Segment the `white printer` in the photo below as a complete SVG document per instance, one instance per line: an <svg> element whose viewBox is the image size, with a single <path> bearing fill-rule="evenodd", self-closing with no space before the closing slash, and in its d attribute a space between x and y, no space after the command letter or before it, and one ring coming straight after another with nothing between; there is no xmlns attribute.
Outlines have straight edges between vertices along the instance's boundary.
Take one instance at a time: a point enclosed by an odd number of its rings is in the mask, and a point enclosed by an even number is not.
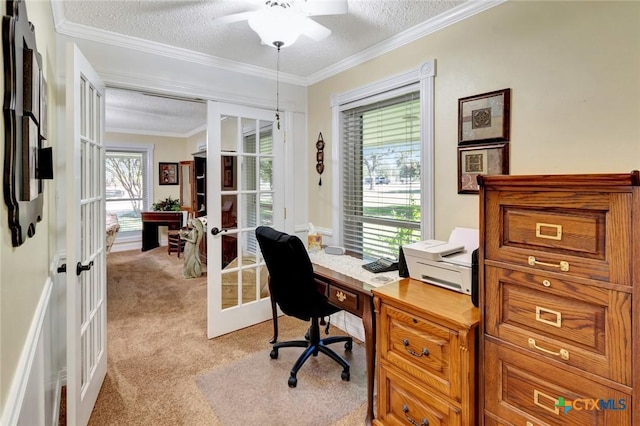
<svg viewBox="0 0 640 426"><path fill-rule="evenodd" d="M479 245L478 229L473 229L456 227L452 232L448 241L427 240L403 246L402 248L409 274L411 278L459 292L471 295L472 279L472 253Z"/></svg>

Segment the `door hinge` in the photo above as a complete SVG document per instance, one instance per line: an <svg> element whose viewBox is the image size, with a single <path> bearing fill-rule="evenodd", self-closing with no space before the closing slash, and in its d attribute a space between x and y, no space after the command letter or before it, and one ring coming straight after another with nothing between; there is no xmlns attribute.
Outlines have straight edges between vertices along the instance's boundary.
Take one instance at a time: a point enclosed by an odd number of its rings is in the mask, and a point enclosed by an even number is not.
<svg viewBox="0 0 640 426"><path fill-rule="evenodd" d="M287 217L287 210L288 209L284 208L284 219L288 218Z"/></svg>
<svg viewBox="0 0 640 426"><path fill-rule="evenodd" d="M57 273L66 273L66 264L67 263L63 264L57 268Z"/></svg>

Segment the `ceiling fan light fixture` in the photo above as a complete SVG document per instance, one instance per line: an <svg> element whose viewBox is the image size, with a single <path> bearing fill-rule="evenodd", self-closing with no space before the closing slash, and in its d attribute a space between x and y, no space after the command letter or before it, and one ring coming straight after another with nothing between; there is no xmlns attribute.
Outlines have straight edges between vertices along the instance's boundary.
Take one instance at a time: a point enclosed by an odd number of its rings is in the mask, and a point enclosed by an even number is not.
<svg viewBox="0 0 640 426"><path fill-rule="evenodd" d="M275 46L278 41L281 47L289 46L293 44L303 31L303 26L306 18L297 13L290 8L284 6L276 5L258 11L251 16L248 20L249 25L260 37L263 43L270 46Z"/></svg>

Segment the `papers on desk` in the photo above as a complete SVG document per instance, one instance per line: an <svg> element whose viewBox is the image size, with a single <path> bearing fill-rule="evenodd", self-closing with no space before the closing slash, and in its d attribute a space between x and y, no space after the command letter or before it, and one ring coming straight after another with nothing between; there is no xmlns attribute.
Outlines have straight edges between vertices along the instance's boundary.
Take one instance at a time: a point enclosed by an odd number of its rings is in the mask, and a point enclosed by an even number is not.
<svg viewBox="0 0 640 426"><path fill-rule="evenodd" d="M312 262L350 277L364 282L373 287L380 287L395 281L399 280L398 271L387 272L374 274L362 268L363 260L347 255L332 255L328 254L323 251L313 251L308 254Z"/></svg>

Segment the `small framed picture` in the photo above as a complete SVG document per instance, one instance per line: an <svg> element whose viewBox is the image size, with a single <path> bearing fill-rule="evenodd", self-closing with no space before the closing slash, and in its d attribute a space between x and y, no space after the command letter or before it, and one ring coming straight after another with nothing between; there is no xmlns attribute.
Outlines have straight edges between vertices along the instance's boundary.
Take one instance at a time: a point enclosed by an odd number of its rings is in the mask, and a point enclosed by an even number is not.
<svg viewBox="0 0 640 426"><path fill-rule="evenodd" d="M486 175L509 174L509 160L508 143L467 146L458 146L458 194L477 194L479 191L479 186L477 180L477 175Z"/></svg>
<svg viewBox="0 0 640 426"><path fill-rule="evenodd" d="M459 137L458 141L459 145L468 144L484 143L498 141L508 141L510 137L510 103L511 89L505 89L496 91L459 99L458 114L458 128Z"/></svg>
<svg viewBox="0 0 640 426"><path fill-rule="evenodd" d="M159 162L159 185L179 185L178 163Z"/></svg>

